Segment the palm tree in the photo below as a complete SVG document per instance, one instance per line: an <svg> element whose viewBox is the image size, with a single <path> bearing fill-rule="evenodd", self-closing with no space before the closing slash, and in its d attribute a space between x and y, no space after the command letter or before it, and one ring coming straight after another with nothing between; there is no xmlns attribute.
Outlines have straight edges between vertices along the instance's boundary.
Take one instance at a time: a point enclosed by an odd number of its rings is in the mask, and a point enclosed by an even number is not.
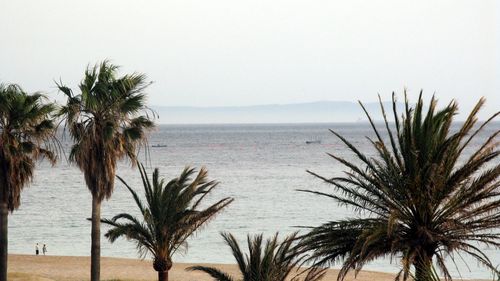
<svg viewBox="0 0 500 281"><path fill-rule="evenodd" d="M249 254L243 254L237 241L233 235L228 233L221 233L224 239L231 249L233 255L236 260L242 276L241 281L283 281L287 280L294 281L300 281L300 275L306 273L298 268L302 263L305 257L299 248L294 244L297 237L296 233L286 237L282 242L278 242L278 234L269 239L263 245L263 236L259 235L252 237L247 235L247 241ZM201 271L207 273L217 281L233 281L237 279L216 268L203 266L194 266L187 269L193 271ZM302 281L316 281L321 279L325 273L325 270L313 267L308 270ZM291 274L296 271L294 275Z"/></svg>
<svg viewBox="0 0 500 281"><path fill-rule="evenodd" d="M54 137L55 127L52 117L55 109L55 104L43 102L45 98L41 93L28 94L17 85L11 85L0 84L0 281L7 281L8 239L8 213L18 209L20 205L20 196L23 189L33 178L36 160L46 158L54 165L56 161L56 151L58 147L57 142Z"/></svg>
<svg viewBox="0 0 500 281"><path fill-rule="evenodd" d="M172 256L180 248L187 248L187 239L234 200L230 197L224 198L205 208L201 208L200 204L204 203L205 197L212 192L217 185L217 182L207 180L207 172L203 167L194 179L190 179L197 172L192 168L185 168L179 177L171 180L167 183L160 177L158 168L153 171L152 183L149 179L143 166L139 165L140 173L145 193L146 204L140 199L138 195L122 178L118 177L131 193L139 209L142 218L137 218L127 213L118 214L111 219L103 219L102 222L113 227L105 235L112 243L118 238L123 236L136 242L140 256L144 258L149 252L153 257L153 269L158 272L158 281L168 281L168 272L172 266Z"/></svg>
<svg viewBox="0 0 500 281"><path fill-rule="evenodd" d="M498 113L477 127L477 114L485 101L481 98L462 126L452 127L454 117L459 109L454 101L441 110L436 109L437 100L433 97L425 113L422 92L414 109L410 107L405 90L405 109L400 119L394 93L392 99L395 124L388 123L384 107L380 101L384 121L385 133L380 132L363 106L376 137L370 140L377 154L371 158L335 131L331 131L347 146L357 160L350 160L331 154L333 158L341 163L347 169L342 176L328 178L309 172L315 176L332 185L335 192L331 193L307 190L303 191L329 197L365 216L356 218L332 221L313 228L303 239L302 243L311 253L317 264L343 263L338 279L343 280L349 270L360 271L365 263L384 256L401 257L402 269L398 275L406 281L413 266L416 280L423 281L435 262L447 279L452 279L445 264L445 256L463 253L470 255L480 263L493 270L494 266L478 245L499 247L500 207L500 194L498 177L500 173L497 145L498 129L477 147L472 145L475 138Z"/></svg>
<svg viewBox="0 0 500 281"><path fill-rule="evenodd" d="M84 174L85 182L92 195L91 266L91 281L98 281L100 277L100 211L102 199L109 199L113 191L116 166L118 160L125 158L131 159L131 163L135 163L137 147L146 142L146 133L154 127L153 118L146 113L144 89L150 84L145 82L146 78L143 74L132 74L116 78L118 67L105 61L100 64L86 70L84 78L79 86L80 94L75 95L69 87L58 84L59 89L67 96L67 102L58 113L66 119L66 126L74 143L70 151L69 160L77 165Z"/></svg>

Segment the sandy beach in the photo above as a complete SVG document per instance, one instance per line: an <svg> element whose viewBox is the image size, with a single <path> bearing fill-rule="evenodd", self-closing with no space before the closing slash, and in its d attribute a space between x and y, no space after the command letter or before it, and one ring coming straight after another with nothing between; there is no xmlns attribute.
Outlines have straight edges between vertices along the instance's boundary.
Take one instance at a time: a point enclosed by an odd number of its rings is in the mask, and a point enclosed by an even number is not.
<svg viewBox="0 0 500 281"><path fill-rule="evenodd" d="M60 256L45 256L23 255L13 254L9 256L9 280L20 281L64 281L89 280L90 257ZM157 274L153 269L150 261L143 261L136 259L111 258L103 257L101 263L101 280L139 281L148 280L156 280ZM213 280L206 274L195 272L188 272L184 269L194 264L180 263L175 263L170 273L170 281L209 281ZM390 281L394 280L394 275L385 273L364 271L357 276L356 280L363 281ZM215 266L224 270L236 276L238 271L236 265L222 264L208 264L211 266ZM323 280L328 281L332 281L336 280L337 270L330 270ZM355 276L349 276L346 281L353 280Z"/></svg>

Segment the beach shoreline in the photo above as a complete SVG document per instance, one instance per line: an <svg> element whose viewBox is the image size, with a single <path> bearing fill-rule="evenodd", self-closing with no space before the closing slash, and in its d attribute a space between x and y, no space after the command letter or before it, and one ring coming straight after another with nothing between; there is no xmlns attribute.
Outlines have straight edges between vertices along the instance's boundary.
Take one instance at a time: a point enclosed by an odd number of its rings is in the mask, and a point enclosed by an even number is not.
<svg viewBox="0 0 500 281"><path fill-rule="evenodd" d="M86 256L41 256L18 254L9 254L9 280L50 281L72 281L89 280L90 262L90 257ZM146 281L157 280L157 274L152 267L151 261L128 258L123 258L101 257L101 280ZM180 263L179 263L175 263L172 269L169 273L170 281L210 281L214 280L204 273L198 272L190 272L185 270L188 266L199 265L212 266L220 268L234 276L238 276L238 270L235 264ZM356 280L361 281L394 281L395 274L370 271L363 271L357 276ZM332 281L336 280L338 270L334 269L330 269L323 280L328 281ZM355 280L351 273L345 281Z"/></svg>

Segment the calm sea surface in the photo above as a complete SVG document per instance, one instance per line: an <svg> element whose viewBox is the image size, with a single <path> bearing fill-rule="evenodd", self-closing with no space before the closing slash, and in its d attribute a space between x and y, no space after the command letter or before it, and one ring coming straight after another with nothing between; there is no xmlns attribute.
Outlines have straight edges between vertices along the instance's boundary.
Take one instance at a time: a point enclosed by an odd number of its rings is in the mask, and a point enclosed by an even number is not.
<svg viewBox="0 0 500 281"><path fill-rule="evenodd" d="M374 153L364 136L373 136L367 124L287 124L282 125L162 125L150 136L150 144L164 144L168 147L150 148L151 157L147 165L151 173L153 167L159 167L162 176L169 179L177 176L186 165L197 167L206 166L211 179L219 180L220 184L208 201L213 202L225 196L235 197L234 203L193 238L186 253L179 253L174 257L174 261L233 263L233 258L228 248L222 241L219 232L228 231L240 238L243 243L247 234L263 233L270 235L278 231L283 235L298 230L295 226L315 226L328 221L353 216L352 212L329 199L299 192L295 189L313 189L327 191L332 188L306 173L308 169L325 176L339 175L343 168L325 153L329 152L352 159L352 155L327 129L335 129L364 151ZM91 215L91 197L85 185L82 173L75 167L63 160L53 168L46 163L39 163L34 183L23 192L21 208L9 218L9 253L33 254L35 243L46 243L49 255L90 255L90 224L86 219ZM110 200L103 203L102 217L111 217L120 212L135 212L136 208L129 193L123 185L117 182L113 196ZM102 256L127 257L138 257L134 243L122 239L112 244L102 237ZM464 278L490 278L489 272L464 256L469 263L470 270L459 262L457 266ZM121 163L117 173L137 190L142 191L138 171L132 170L126 162ZM367 268L382 271L395 272L398 268L398 262L387 259L371 263ZM485 249L495 264L500 264L500 253L492 249ZM499 129L500 125L496 122L477 141ZM311 140L321 140L321 144L305 144ZM63 143L65 150L69 147L69 143Z"/></svg>

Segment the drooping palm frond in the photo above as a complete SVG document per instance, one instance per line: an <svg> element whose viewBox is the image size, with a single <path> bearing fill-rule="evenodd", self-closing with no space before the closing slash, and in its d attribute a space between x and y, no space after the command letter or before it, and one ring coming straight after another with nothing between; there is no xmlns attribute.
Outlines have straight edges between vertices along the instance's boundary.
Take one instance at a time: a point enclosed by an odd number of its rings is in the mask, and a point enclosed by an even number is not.
<svg viewBox="0 0 500 281"><path fill-rule="evenodd" d="M316 281L321 279L325 275L325 270L320 268L314 267L302 272L298 267L302 264L305 257L295 243L297 235L296 233L286 237L282 242L278 241L278 234L264 242L262 235L251 236L247 236L248 253L244 255L235 237L229 233L221 233L228 247L229 246L236 261L242 276L242 281L283 281L288 280L297 281L301 280L306 281ZM216 268L203 266L194 266L186 269L192 271L201 271L208 274L217 281L231 281L236 280L228 274Z"/></svg>
<svg viewBox="0 0 500 281"><path fill-rule="evenodd" d="M500 244L500 185L498 178L500 171L498 144L498 129L478 146L472 146L474 138L499 114L493 116L481 125L477 125L477 114L485 101L481 98L464 123L456 129L453 125L453 118L458 112L458 105L453 101L441 110L437 110L437 100L433 97L425 112L422 92L414 108L410 106L405 94L405 108L401 118L397 110L396 101L393 93L393 108L394 124L389 122L384 107L380 101L384 122L384 130L380 130L362 105L375 135L375 139L369 139L377 153L375 157L370 157L338 133L332 131L355 156L357 160L349 160L334 154L329 154L346 168L344 175L329 178L309 172L335 188L333 193L307 190L302 191L329 197L367 217L355 218L330 222L312 229L302 240L303 246L312 252L312 258L319 264L342 263L339 280L343 280L349 270L359 271L368 262L383 256L400 257L402 269L400 277L407 279L413 266L417 280L423 280L424 273L429 271L434 260L446 279L452 279L445 263L445 256L455 253L465 252L490 269L496 270L477 244L498 248Z"/></svg>
<svg viewBox="0 0 500 281"><path fill-rule="evenodd" d="M226 273L217 268L205 266L193 266L189 268L188 269L188 270L195 271L201 271L206 273L216 281L233 281L237 280L235 279Z"/></svg>
<svg viewBox="0 0 500 281"><path fill-rule="evenodd" d="M102 222L112 227L104 235L113 243L117 238L122 237L135 241L141 257L145 257L149 252L154 258L154 268L158 271L168 271L172 265L172 255L181 247L187 244L186 239L213 218L232 202L232 198L226 197L204 208L200 208L200 202L217 187L217 182L207 180L207 170L202 168L197 174L194 168L185 168L180 176L166 183L160 176L158 168L154 170L152 180L150 180L143 165L139 165L139 168L144 190L144 201L122 178L118 177L130 192L141 214L140 219L127 213L121 213L110 219L103 219Z"/></svg>
<svg viewBox="0 0 500 281"><path fill-rule="evenodd" d="M12 84L8 85L0 84L0 187L1 197L5 202L11 212L18 208L20 204L20 197L22 189L32 180L36 161L44 158L55 164L59 147L55 134L55 123L53 119L53 115L56 107L54 103L47 102L45 96L40 93L28 94L20 86Z"/></svg>

